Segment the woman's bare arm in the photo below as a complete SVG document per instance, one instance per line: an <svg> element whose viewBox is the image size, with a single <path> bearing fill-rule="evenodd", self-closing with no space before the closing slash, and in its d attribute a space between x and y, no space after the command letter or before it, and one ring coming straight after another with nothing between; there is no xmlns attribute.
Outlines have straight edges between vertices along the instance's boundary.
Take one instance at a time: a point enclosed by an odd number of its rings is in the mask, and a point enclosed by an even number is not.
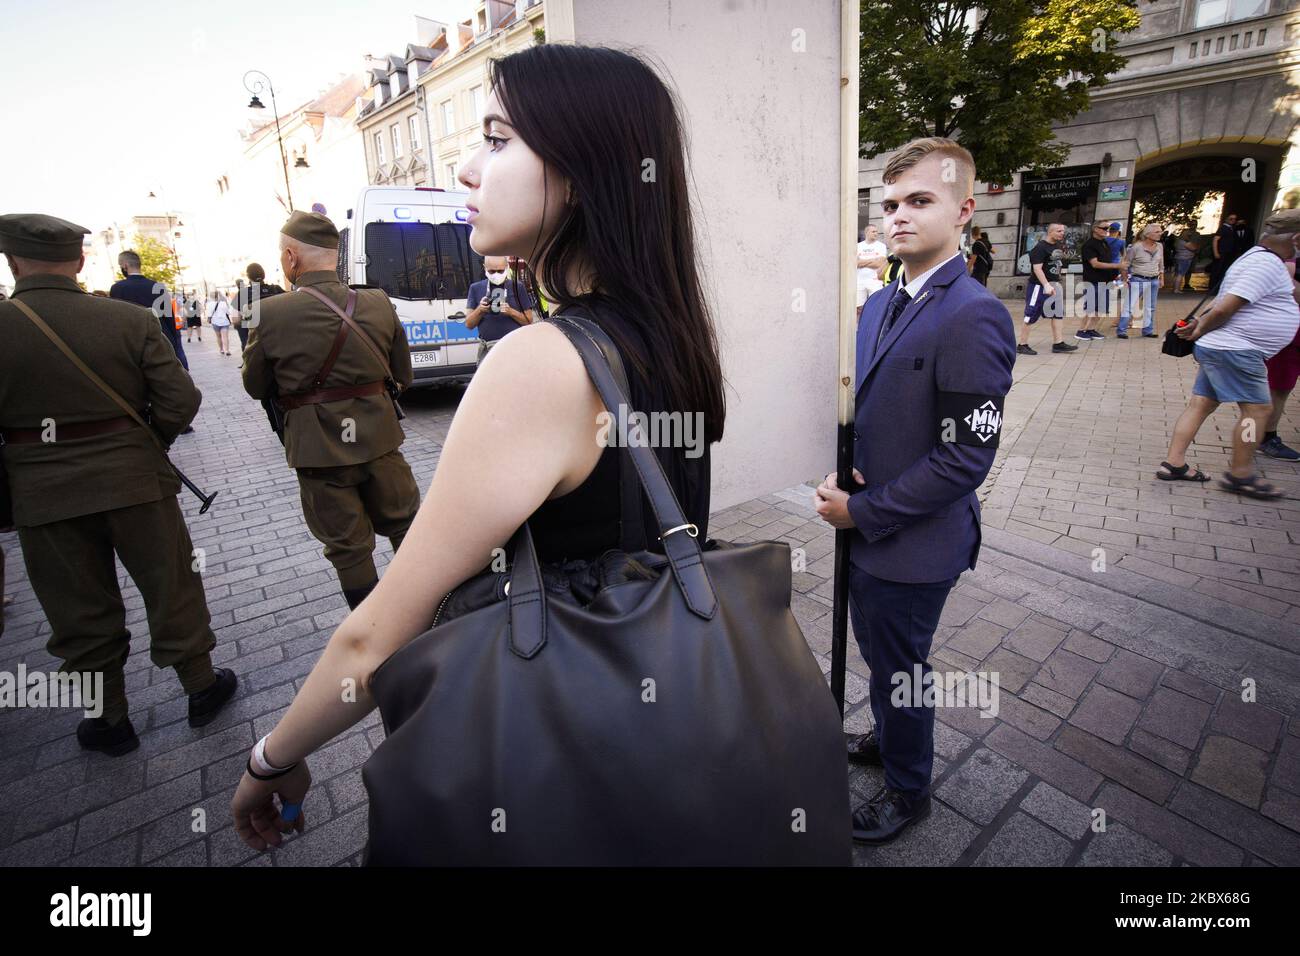
<svg viewBox="0 0 1300 956"><path fill-rule="evenodd" d="M374 706L369 681L378 665L427 628L443 595L490 564L494 548L504 547L513 533L544 500L575 489L593 469L601 452L596 417L603 407L576 351L557 328L541 323L523 327L502 339L476 373L453 419L434 478L406 537L374 591L338 627L296 698L266 743L266 759L276 765L295 763L364 717Z"/></svg>

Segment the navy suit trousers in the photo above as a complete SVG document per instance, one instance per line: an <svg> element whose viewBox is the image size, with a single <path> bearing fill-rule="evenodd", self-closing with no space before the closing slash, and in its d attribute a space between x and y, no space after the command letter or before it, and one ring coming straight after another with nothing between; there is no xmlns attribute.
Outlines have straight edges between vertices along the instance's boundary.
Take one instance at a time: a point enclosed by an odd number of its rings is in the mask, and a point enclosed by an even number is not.
<svg viewBox="0 0 1300 956"><path fill-rule="evenodd" d="M901 793L910 803L929 795L933 762L934 707L892 705L896 674L905 674L910 688L916 666L920 665L922 677L932 671L927 659L944 604L958 578L934 583L899 583L878 578L850 564L849 581L850 615L854 633L863 657L870 669L870 703L883 762L886 786Z"/></svg>

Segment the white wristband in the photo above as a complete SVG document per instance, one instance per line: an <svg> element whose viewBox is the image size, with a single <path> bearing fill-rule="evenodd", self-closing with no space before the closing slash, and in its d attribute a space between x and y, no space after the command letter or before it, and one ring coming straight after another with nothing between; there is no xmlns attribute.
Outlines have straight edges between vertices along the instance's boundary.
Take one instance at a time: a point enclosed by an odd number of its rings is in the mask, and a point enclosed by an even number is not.
<svg viewBox="0 0 1300 956"><path fill-rule="evenodd" d="M269 737L269 734L259 740L254 747L252 754L252 761L255 768L262 773L282 773L292 768L293 764L288 767L277 767L270 764L265 758L264 751L266 741Z"/></svg>

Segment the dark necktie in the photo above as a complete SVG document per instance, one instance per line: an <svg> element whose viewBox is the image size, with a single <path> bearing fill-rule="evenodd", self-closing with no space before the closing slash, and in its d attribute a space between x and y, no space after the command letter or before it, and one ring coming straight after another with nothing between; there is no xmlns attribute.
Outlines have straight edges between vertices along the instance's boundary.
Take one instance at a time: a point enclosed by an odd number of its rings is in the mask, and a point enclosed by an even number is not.
<svg viewBox="0 0 1300 956"><path fill-rule="evenodd" d="M900 286L894 295L889 304L879 332L876 346L878 350L884 338L910 301L910 297L906 290Z"/></svg>

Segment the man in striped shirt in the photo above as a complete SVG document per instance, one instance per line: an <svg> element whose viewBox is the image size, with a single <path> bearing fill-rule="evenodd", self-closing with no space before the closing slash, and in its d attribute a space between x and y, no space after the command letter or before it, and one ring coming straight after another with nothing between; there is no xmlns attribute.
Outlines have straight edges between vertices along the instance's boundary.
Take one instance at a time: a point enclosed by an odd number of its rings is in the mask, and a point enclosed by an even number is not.
<svg viewBox="0 0 1300 956"><path fill-rule="evenodd" d="M1176 333L1195 343L1195 357L1200 366L1191 401L1176 424L1167 459L1156 476L1163 480L1209 480L1201 471L1186 464L1185 453L1201 425L1222 402L1237 402L1241 415L1234 433L1231 466L1220 482L1220 488L1260 499L1278 498L1281 492L1255 475L1253 456L1270 417L1271 401L1265 361L1291 342L1300 326L1300 311L1293 296L1292 279L1283 261L1295 256L1300 238L1300 210L1276 210L1263 224L1258 244L1243 253L1225 272L1218 296L1210 308Z"/></svg>

